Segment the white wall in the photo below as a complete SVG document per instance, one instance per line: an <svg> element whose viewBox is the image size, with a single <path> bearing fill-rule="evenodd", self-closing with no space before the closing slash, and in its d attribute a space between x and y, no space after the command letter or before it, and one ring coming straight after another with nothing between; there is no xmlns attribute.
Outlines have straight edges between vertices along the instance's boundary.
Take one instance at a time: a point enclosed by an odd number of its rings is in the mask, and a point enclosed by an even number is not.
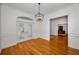
<svg viewBox="0 0 79 59"><path fill-rule="evenodd" d="M38 35L39 37L44 39L49 40L49 22L48 21L50 20L46 19L46 16L44 16L44 18L42 22L37 22L38 25L37 26L38 30L37 28L38 32Z"/></svg>
<svg viewBox="0 0 79 59"><path fill-rule="evenodd" d="M16 34L16 21L19 21L17 20L21 21L20 20L15 17L22 16L31 17L32 19L32 15L30 15L26 13L11 7L3 4L1 10L1 24L2 26L1 31L2 29L1 34L2 34L1 37L2 37L1 42L1 48L4 48L9 47L16 44L17 42L17 40L16 37L17 39ZM29 39L34 38L36 31L34 31L35 28L33 28L33 33L33 37L30 37ZM35 25L33 21L33 25L34 24L33 26ZM25 39L27 40L28 38ZM26 22L28 22L27 20Z"/></svg>
<svg viewBox="0 0 79 59"><path fill-rule="evenodd" d="M50 20L50 35L58 35L58 26L61 25L63 26L63 28L64 30L64 26L69 22L66 21L68 20L66 16L61 17L55 18Z"/></svg>
<svg viewBox="0 0 79 59"><path fill-rule="evenodd" d="M69 6L62 9L53 13L46 15L46 18L44 19L49 20L51 19L49 18L53 18L60 17L66 15L68 15L68 46L76 49L79 49L79 4L76 4ZM49 27L47 27L48 29L49 28L46 32L46 36L47 35L51 34L47 32L51 32L48 30L50 30L50 23L49 21L45 22L48 23L49 23L49 24L48 24L45 26L49 25ZM45 31L46 29L45 27Z"/></svg>

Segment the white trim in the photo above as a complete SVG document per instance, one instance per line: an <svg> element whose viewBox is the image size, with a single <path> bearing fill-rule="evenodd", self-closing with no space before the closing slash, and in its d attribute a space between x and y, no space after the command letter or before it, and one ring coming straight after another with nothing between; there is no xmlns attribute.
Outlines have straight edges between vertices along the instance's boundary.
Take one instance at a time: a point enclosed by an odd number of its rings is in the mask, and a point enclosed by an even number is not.
<svg viewBox="0 0 79 59"><path fill-rule="evenodd" d="M17 42L15 43L14 44L3 47L1 47L1 50L4 49L8 48L12 46L17 45Z"/></svg>

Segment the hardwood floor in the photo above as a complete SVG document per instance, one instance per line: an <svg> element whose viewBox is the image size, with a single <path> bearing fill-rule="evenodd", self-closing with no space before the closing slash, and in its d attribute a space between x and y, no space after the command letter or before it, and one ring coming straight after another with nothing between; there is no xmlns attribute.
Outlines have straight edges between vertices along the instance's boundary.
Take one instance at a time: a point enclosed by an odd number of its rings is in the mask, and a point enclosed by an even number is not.
<svg viewBox="0 0 79 59"><path fill-rule="evenodd" d="M78 55L79 54L79 50L78 50L71 48L68 47L68 42L67 44L68 40L67 42L67 37L63 36L51 36L50 39L50 41L45 40L40 38L36 39L29 40L21 43L18 43L17 45L4 49L3 49L1 54L4 55Z"/></svg>

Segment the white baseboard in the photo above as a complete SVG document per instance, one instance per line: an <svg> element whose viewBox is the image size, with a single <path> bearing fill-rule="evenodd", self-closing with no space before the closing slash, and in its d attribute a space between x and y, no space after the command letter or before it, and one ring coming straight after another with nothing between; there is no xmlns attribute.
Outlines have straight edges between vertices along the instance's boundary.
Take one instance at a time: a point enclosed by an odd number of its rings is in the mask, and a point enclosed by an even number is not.
<svg viewBox="0 0 79 59"><path fill-rule="evenodd" d="M1 52L1 50L5 49L18 44L18 42L16 43L14 43L10 45L5 46L0 49L0 54ZM39 37L36 37L32 39L37 39L39 38L47 40L49 40L44 38ZM19 43L26 41L27 40L21 40L23 41L19 41ZM27 39L30 40L31 40L31 39Z"/></svg>
<svg viewBox="0 0 79 59"><path fill-rule="evenodd" d="M8 48L17 44L18 43L12 43L14 44L3 46L5 47L1 47L1 50Z"/></svg>

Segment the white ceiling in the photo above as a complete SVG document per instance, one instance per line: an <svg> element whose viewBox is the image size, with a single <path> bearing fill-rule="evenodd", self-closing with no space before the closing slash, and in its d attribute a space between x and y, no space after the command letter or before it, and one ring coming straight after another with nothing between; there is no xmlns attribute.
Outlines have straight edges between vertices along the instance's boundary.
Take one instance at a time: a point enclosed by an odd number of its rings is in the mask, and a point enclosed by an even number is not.
<svg viewBox="0 0 79 59"><path fill-rule="evenodd" d="M35 15L38 11L38 4L36 3L5 3L10 6L18 9L28 13L31 14ZM73 3L41 3L41 13L43 14L47 14L58 10L67 6L71 5Z"/></svg>

